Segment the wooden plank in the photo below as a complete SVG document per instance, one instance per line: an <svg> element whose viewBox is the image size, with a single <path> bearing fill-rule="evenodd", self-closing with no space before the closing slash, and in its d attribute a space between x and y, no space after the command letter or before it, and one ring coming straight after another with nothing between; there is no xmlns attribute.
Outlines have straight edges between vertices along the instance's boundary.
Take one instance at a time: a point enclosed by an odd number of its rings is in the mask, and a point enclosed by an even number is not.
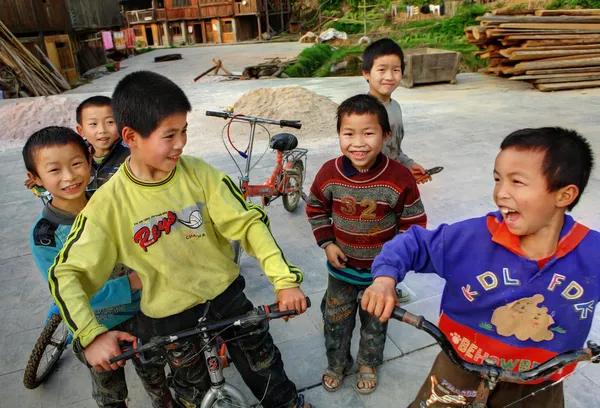
<svg viewBox="0 0 600 408"><path fill-rule="evenodd" d="M479 19L483 23L496 23L494 24L503 23L542 23L546 24L555 23L600 23L600 16L553 16L549 17L527 16L484 16Z"/></svg>
<svg viewBox="0 0 600 408"><path fill-rule="evenodd" d="M600 74L592 75L587 75L583 74L585 75L558 78L538 79L529 82L537 84L551 83L572 82L593 81L600 80Z"/></svg>
<svg viewBox="0 0 600 408"><path fill-rule="evenodd" d="M474 26L472 31L473 37L477 40L483 40L487 38L486 31L485 27L479 26Z"/></svg>
<svg viewBox="0 0 600 408"><path fill-rule="evenodd" d="M591 88L600 87L600 80L598 81L593 81L571 82L567 82L552 84L536 84L535 86L538 90L546 92L549 91L567 90Z"/></svg>
<svg viewBox="0 0 600 408"><path fill-rule="evenodd" d="M588 58L594 58L599 57L600 59L600 54L596 53L598 54L575 55L569 56L555 57L543 59L543 61L561 61L577 59Z"/></svg>
<svg viewBox="0 0 600 408"><path fill-rule="evenodd" d="M581 37L576 39L556 40L528 40L522 45L525 47L551 46L561 46L576 45L591 44L600 43L600 38L593 38Z"/></svg>
<svg viewBox="0 0 600 408"><path fill-rule="evenodd" d="M585 67L569 68L549 69L533 70L529 70L524 73L527 75L534 75L555 74L574 73L593 72L597 71L599 67L594 66L590 67Z"/></svg>
<svg viewBox="0 0 600 408"><path fill-rule="evenodd" d="M600 16L600 9L562 9L560 10L536 10L535 13L536 16L559 16L563 15L565 16L569 15L574 16Z"/></svg>
<svg viewBox="0 0 600 408"><path fill-rule="evenodd" d="M524 34L522 35L510 35L504 38L505 41L531 40L549 40L553 39L558 40L578 40L582 39L582 36L577 34L546 34L548 35L540 34ZM596 41L600 41L600 35L591 34L593 35L586 35L586 38L590 39L594 39Z"/></svg>
<svg viewBox="0 0 600 408"><path fill-rule="evenodd" d="M535 9L525 9L521 10L507 9L495 9L497 10L492 10L492 15L534 15L536 11Z"/></svg>
<svg viewBox="0 0 600 408"><path fill-rule="evenodd" d="M515 66L516 72L522 71L543 69L558 68L586 67L591 66L600 66L600 58L580 58L582 59L577 59L558 61L540 61L526 62L520 63Z"/></svg>
<svg viewBox="0 0 600 408"><path fill-rule="evenodd" d="M596 67L596 71L590 72L563 73L551 74L531 75L525 74L527 75L514 76L509 79L512 80L529 80L546 79L550 79L565 78L565 80L558 82L564 82L568 78L576 78L576 77L597 75L600 76L600 71Z"/></svg>
<svg viewBox="0 0 600 408"><path fill-rule="evenodd" d="M508 57L512 60L532 60L552 58L556 57L577 56L585 56L589 54L598 54L600 57L600 49L578 50L562 50L551 50L533 51L527 50L515 51L508 55L502 54Z"/></svg>
<svg viewBox="0 0 600 408"><path fill-rule="evenodd" d="M576 34L581 37L586 36L590 34L596 35L600 35L600 30L543 30L543 31L531 29L530 30L520 29L488 29L486 32L487 37L491 38L518 35L547 35Z"/></svg>
<svg viewBox="0 0 600 408"><path fill-rule="evenodd" d="M528 29L551 30L600 30L600 23L503 23L499 25L499 28L511 28Z"/></svg>
<svg viewBox="0 0 600 408"><path fill-rule="evenodd" d="M545 46L531 47L524 45L521 47L512 47L507 50L528 50L532 51L555 50L584 50L598 48L600 49L600 41L595 43L587 44L561 45L551 45Z"/></svg>

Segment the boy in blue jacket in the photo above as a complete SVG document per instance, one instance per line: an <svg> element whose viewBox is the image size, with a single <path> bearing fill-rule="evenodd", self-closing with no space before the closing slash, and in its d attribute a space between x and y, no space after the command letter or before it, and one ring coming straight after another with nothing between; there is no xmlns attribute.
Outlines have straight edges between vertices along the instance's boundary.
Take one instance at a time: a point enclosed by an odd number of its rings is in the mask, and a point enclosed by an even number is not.
<svg viewBox="0 0 600 408"><path fill-rule="evenodd" d="M23 149L23 156L29 179L52 194L52 200L46 204L32 231L30 239L33 258L44 279L48 282L48 270L63 247L77 215L86 205L88 198L85 191L90 179L91 155L83 139L72 130L64 127L47 127L33 134L26 143ZM108 327L142 335L144 322L139 312L141 282L136 272L130 270L124 266L120 265L113 270L112 278L90 299L90 303L98 320ZM127 389L123 367L116 371L100 372L90 367L93 389L93 395L99 407L126 407ZM135 368L155 408L172 406L172 398L166 382L163 364L148 364L142 365L134 358Z"/></svg>
<svg viewBox="0 0 600 408"><path fill-rule="evenodd" d="M588 141L576 132L558 128L521 129L505 137L494 166L494 199L499 211L451 225L444 224L432 231L414 227L385 244L372 267L374 282L365 292L361 307L384 321L388 320L396 302L395 286L411 270L421 273L434 273L447 280L441 300L439 327L451 341L457 353L467 361L480 364L487 358L493 358L504 370L527 371L563 352L582 347L591 329L594 308L600 297L600 251L600 234L574 221L566 212L575 208L586 186L593 166L593 153ZM410 408L462 406L472 402L481 379L453 365L441 352ZM550 381L558 381L576 368L572 363L545 380L524 384L500 383L490 394L489 407L504 407L535 391L541 390L511 407L532 407L557 408L565 406L562 383L541 391Z"/></svg>

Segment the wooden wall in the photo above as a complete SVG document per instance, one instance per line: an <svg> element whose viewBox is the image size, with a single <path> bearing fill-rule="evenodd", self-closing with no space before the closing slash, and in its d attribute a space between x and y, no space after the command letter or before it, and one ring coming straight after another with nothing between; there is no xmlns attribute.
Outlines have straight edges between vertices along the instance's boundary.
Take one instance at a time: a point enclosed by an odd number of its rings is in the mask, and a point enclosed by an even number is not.
<svg viewBox="0 0 600 408"><path fill-rule="evenodd" d="M104 28L118 27L122 27L124 24L120 11L120 7L118 1L114 0L66 0L67 9L71 18L71 24L73 29L78 30L88 29L92 30Z"/></svg>
<svg viewBox="0 0 600 408"><path fill-rule="evenodd" d="M64 0L48 0L44 3L38 0L0 0L0 19L14 34L35 33L53 31L68 31L70 27L69 17L65 5Z"/></svg>

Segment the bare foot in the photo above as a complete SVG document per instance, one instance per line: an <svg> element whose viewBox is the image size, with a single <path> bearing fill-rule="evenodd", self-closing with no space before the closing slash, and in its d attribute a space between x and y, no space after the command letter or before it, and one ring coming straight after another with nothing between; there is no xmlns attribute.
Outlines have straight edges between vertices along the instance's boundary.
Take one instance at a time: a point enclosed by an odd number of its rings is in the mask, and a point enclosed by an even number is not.
<svg viewBox="0 0 600 408"><path fill-rule="evenodd" d="M372 380L362 379L357 382L357 388L362 389L374 389L377 383L376 380ZM359 365L359 373L368 374L375 374L375 369L372 367L365 366Z"/></svg>

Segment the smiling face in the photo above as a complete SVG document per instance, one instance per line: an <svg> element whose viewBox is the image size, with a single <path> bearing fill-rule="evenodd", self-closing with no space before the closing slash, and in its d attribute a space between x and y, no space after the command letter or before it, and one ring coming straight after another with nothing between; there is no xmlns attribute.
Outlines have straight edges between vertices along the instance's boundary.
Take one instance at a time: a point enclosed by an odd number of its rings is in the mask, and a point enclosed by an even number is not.
<svg viewBox="0 0 600 408"><path fill-rule="evenodd" d="M494 173L495 184L494 193L494 201L502 213L506 224L511 233L520 236L525 236L542 233L558 223L562 223L566 204L561 199L562 189L554 192L548 191L548 184L542 169L545 153L509 147L501 151L496 158Z"/></svg>
<svg viewBox="0 0 600 408"><path fill-rule="evenodd" d="M113 144L118 140L119 136L116 122L114 121L112 108L109 106L88 106L81 111L81 124L77 124L77 132L89 142L94 147L94 156L99 157L103 156L109 152Z"/></svg>
<svg viewBox="0 0 600 408"><path fill-rule="evenodd" d="M70 143L63 145L58 145L40 148L34 152L35 164L37 175L28 172L28 177L51 193L53 197L52 204L57 208L67 210L72 207L72 203L81 200L85 200L85 191L90 179L90 164L80 146L74 143Z"/></svg>
<svg viewBox="0 0 600 408"><path fill-rule="evenodd" d="M187 113L178 113L169 116L162 120L154 131L146 138L142 138L140 134L129 128L124 128L125 140L131 148L131 157L130 165L134 175L144 180L155 181L161 180L167 176L176 166L183 149L187 142Z"/></svg>
<svg viewBox="0 0 600 408"><path fill-rule="evenodd" d="M374 114L365 114L363 115L351 114L343 117L341 121L339 136L340 147L343 155L350 159L354 167L358 170L369 170L375 163L378 155L381 151L384 145L386 137L383 133L378 117Z"/></svg>
<svg viewBox="0 0 600 408"><path fill-rule="evenodd" d="M380 100L385 102L389 102L392 94L398 86L402 77L401 60L399 56L394 54L377 57L374 61L370 72L363 72L364 77L369 83L370 89L369 93L376 97Z"/></svg>

